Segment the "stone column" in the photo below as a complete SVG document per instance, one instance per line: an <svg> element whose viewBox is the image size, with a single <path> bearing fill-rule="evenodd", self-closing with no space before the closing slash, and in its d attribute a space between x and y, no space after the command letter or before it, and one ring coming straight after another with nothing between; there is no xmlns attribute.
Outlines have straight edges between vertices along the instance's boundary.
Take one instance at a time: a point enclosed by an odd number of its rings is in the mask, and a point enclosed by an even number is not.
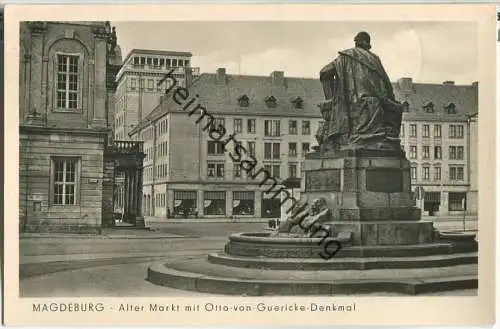
<svg viewBox="0 0 500 329"><path fill-rule="evenodd" d="M29 26L31 30L31 64L28 66L30 78L30 84L26 86L26 89L30 95L29 94L30 101L26 110L28 113L35 109L40 113L46 114L44 109L42 109L42 96L47 92L42 92L42 67L45 63L43 62L44 34L46 30L46 23L40 22L30 22Z"/></svg>
<svg viewBox="0 0 500 329"><path fill-rule="evenodd" d="M96 28L93 30L94 42L94 69L89 75L94 77L93 88L90 89L89 94L91 100L93 95L93 107L92 126L96 128L106 128L106 99L107 95L106 82L107 56L107 34L104 28ZM92 91L93 90L93 94L91 97Z"/></svg>
<svg viewBox="0 0 500 329"><path fill-rule="evenodd" d="M136 205L135 203L137 190L136 192L136 181L135 172L131 169L129 170L131 179L130 182L130 204L131 214L132 220L134 220L136 215Z"/></svg>
<svg viewBox="0 0 500 329"><path fill-rule="evenodd" d="M143 202L142 198L143 192L142 194L143 184L143 169L142 167L138 167L136 171L137 190L136 201L136 215L138 216L142 216L142 202Z"/></svg>

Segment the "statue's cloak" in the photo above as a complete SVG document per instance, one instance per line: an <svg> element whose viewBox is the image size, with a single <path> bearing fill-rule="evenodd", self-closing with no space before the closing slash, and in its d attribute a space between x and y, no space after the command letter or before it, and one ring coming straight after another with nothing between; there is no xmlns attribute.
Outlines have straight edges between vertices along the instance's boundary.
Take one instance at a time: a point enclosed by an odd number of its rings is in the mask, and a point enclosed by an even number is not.
<svg viewBox="0 0 500 329"><path fill-rule="evenodd" d="M397 137L401 120L395 99L391 82L378 56L367 50L357 47L339 52L339 56L320 71L320 78L326 99L332 102L330 110L324 113L325 125L325 137L331 140L348 141L352 143L361 139L368 139L372 137L382 136Z"/></svg>

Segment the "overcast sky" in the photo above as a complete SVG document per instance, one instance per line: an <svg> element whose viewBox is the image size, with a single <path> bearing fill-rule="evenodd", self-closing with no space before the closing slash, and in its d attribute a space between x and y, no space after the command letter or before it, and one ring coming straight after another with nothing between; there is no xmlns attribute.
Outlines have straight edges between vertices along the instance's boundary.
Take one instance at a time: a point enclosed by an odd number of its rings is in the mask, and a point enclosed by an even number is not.
<svg viewBox="0 0 500 329"><path fill-rule="evenodd" d="M336 56L338 51L353 46L353 38L356 33L363 30L369 32L372 37L372 51L380 57L392 81L402 77L411 77L417 82L441 83L446 80L452 80L459 84L468 84L478 80L477 24L473 23L459 22L328 22L111 22L116 27L119 45L121 46L123 58L134 48L164 50L189 51L193 53L192 66L201 68L201 72L213 72L220 67L225 67L230 74L268 75L273 71L280 70L285 71L285 76L317 78L319 70Z"/></svg>

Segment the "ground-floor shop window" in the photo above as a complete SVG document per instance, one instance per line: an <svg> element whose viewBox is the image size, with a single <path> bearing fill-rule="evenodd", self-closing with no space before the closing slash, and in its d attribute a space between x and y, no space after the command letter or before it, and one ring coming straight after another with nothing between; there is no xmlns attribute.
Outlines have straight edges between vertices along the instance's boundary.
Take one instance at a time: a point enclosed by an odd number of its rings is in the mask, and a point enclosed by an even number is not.
<svg viewBox="0 0 500 329"><path fill-rule="evenodd" d="M233 215L253 215L255 211L255 193L252 191L234 191L233 194Z"/></svg>
<svg viewBox="0 0 500 329"><path fill-rule="evenodd" d="M197 201L197 191L174 191L174 214L180 216L186 217L190 215L196 215L197 211L196 209Z"/></svg>
<svg viewBox="0 0 500 329"><path fill-rule="evenodd" d="M466 204L466 193L464 192L449 192L448 197L448 205L449 211L463 211L467 209Z"/></svg>
<svg viewBox="0 0 500 329"><path fill-rule="evenodd" d="M425 192L424 195L424 211L428 212L431 216L438 212L439 210L441 198L441 193L439 192Z"/></svg>
<svg viewBox="0 0 500 329"><path fill-rule="evenodd" d="M204 215L226 215L226 191L204 191Z"/></svg>

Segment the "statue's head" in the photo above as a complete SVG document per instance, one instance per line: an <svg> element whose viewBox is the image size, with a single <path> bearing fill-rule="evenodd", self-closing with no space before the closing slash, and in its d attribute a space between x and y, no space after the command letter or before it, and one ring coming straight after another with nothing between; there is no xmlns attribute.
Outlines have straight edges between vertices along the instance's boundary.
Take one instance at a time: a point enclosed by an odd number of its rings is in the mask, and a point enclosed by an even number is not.
<svg viewBox="0 0 500 329"><path fill-rule="evenodd" d="M368 50L371 49L371 45L370 43L371 39L369 34L366 32L362 31L357 34L354 39L355 43L355 46L358 47Z"/></svg>

